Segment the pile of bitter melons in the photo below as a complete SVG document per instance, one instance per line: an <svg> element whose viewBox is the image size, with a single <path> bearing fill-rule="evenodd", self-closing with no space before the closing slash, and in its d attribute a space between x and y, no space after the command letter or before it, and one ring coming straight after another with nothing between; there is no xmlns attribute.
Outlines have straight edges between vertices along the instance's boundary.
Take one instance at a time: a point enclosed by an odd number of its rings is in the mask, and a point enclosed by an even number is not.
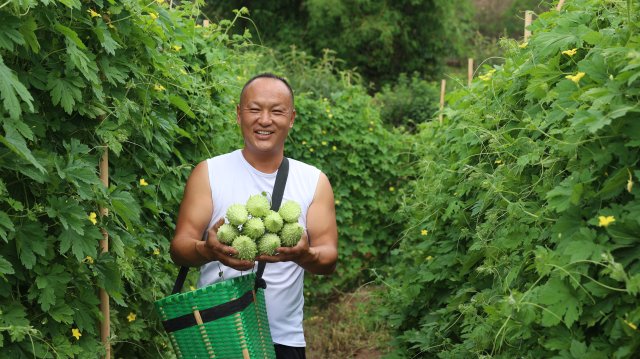
<svg viewBox="0 0 640 359"><path fill-rule="evenodd" d="M297 202L289 200L282 204L277 212L270 209L270 202L264 194L257 194L249 197L246 204L234 204L227 209L225 223L219 227L217 234L218 240L225 245L230 245L238 251L237 259L252 260L259 254L275 255L277 247L294 247L299 241L304 229L297 221L301 213L301 207Z"/></svg>

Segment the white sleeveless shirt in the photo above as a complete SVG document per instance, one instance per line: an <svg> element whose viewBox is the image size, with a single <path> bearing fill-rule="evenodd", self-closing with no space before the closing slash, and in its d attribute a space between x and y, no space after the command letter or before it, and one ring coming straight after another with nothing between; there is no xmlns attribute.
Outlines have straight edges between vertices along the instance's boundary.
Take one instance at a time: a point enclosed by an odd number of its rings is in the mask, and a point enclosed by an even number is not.
<svg viewBox="0 0 640 359"><path fill-rule="evenodd" d="M271 334L274 343L296 347L306 347L302 326L304 298L303 293L304 269L292 262L281 262L277 263L267 263L263 276L267 284L265 299ZM227 208L233 204L246 202L250 195L266 192L271 196L277 172L271 173L264 173L257 170L247 162L240 149L230 153L214 157L207 160L209 179L213 204L213 212L209 228L225 215ZM293 200L301 205L302 213L298 222L306 229L306 215L315 193L320 173L317 168L289 158L289 172L282 201ZM216 261L205 264L201 268L198 286L202 287L226 279L233 278L250 272L240 272ZM223 277L219 276L219 271L223 271ZM256 263L253 271L258 271Z"/></svg>

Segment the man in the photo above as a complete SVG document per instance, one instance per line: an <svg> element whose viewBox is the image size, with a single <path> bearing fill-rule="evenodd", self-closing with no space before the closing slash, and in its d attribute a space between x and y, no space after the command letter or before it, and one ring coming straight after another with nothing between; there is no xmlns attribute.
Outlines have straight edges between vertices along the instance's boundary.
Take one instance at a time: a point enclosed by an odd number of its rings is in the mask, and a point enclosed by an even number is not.
<svg viewBox="0 0 640 359"><path fill-rule="evenodd" d="M292 90L286 80L271 74L260 74L249 80L242 89L237 112L237 121L242 131L245 145L242 149L201 162L196 166L188 179L179 212L175 235L171 244L171 255L176 264L188 266L202 266L199 286L205 286L223 279L233 278L255 267L256 263L235 258L236 250L219 242L216 235L217 228L223 223L226 210L232 203L245 203L250 195L263 192L271 193L278 168L284 157L284 143L295 119L294 99ZM260 255L256 260L268 262L263 277L267 284L265 295L268 317L277 358L305 358L305 342L302 328L303 276L305 270L315 274L331 274L335 269L337 258L337 230L333 192L328 178L315 167L290 159L290 169L282 201L293 200L301 204L302 212L299 222L307 229L296 246L278 248L275 256ZM206 231L207 240L200 240Z"/></svg>

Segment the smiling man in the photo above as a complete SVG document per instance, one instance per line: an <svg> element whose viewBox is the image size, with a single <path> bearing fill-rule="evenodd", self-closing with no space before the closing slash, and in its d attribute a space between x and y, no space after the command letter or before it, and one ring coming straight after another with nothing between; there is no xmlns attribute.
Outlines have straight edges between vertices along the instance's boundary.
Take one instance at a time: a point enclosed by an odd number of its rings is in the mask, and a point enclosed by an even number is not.
<svg viewBox="0 0 640 359"><path fill-rule="evenodd" d="M175 234L171 244L171 254L176 265L201 266L201 274L198 285L203 286L242 275L242 271L254 269L257 262L236 259L236 249L219 243L216 234L217 228L223 223L226 210L232 204L245 203L250 195L264 192L271 193L278 169L284 157L284 146L289 130L293 127L296 116L293 91L285 79L269 73L258 75L249 80L242 89L237 110L237 121L244 139L244 148L203 161L195 167L187 182L178 217ZM267 284L265 298L270 327L277 358L305 358L305 343L302 325L303 313L303 279L305 271L315 274L331 274L335 269L337 258L337 230L333 192L328 178L317 168L293 159L289 159L289 173L282 201L292 200L301 204L302 212L299 222L306 230L295 247L279 247L275 256L262 255L255 259L268 262L263 277ZM205 233L206 240L201 240Z"/></svg>

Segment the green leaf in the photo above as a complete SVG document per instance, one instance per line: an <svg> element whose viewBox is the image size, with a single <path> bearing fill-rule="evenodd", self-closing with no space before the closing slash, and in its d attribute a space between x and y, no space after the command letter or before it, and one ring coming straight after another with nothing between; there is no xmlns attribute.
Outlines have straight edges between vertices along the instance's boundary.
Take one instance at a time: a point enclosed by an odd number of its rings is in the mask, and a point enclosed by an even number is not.
<svg viewBox="0 0 640 359"><path fill-rule="evenodd" d="M63 25L59 23L54 24L54 29L65 36L70 42L74 44L79 48L83 50L86 50L87 48L81 40L76 32L70 28Z"/></svg>
<svg viewBox="0 0 640 359"><path fill-rule="evenodd" d="M104 48L106 52L112 55L115 55L115 50L121 47L119 43L114 40L107 26L101 18L97 22L94 28L94 32L98 38L102 47Z"/></svg>
<svg viewBox="0 0 640 359"><path fill-rule="evenodd" d="M17 228L15 236L16 245L21 263L28 269L32 269L37 261L36 255L44 256L47 245L46 233L41 223L30 221L25 222L27 223L23 223Z"/></svg>
<svg viewBox="0 0 640 359"><path fill-rule="evenodd" d="M38 302L41 306L42 310L47 311L66 293L66 286L72 278L70 273L67 272L64 266L57 264L49 268L47 268L45 272L39 273L35 280L35 284L38 290L37 292Z"/></svg>
<svg viewBox="0 0 640 359"><path fill-rule="evenodd" d="M6 242L8 241L7 236L8 232L13 232L15 229L14 225L10 218L9 218L8 214L3 211L0 211L0 237Z"/></svg>
<svg viewBox="0 0 640 359"><path fill-rule="evenodd" d="M122 284L120 273L115 258L108 253L101 253L97 260L95 262L95 266L98 274L97 278L98 280L98 286L104 289L111 294L116 294L120 292Z"/></svg>
<svg viewBox="0 0 640 359"><path fill-rule="evenodd" d="M170 103L176 106L191 118L195 118L195 114L193 112L190 108L186 100L179 96L175 95L169 95L168 98Z"/></svg>
<svg viewBox="0 0 640 359"><path fill-rule="evenodd" d="M61 104L66 113L71 114L76 101L82 101L82 95L81 88L85 86L81 79L75 76L69 76L65 78L57 77L55 73L51 73L48 77L47 85L47 89L50 93L53 105Z"/></svg>
<svg viewBox="0 0 640 359"><path fill-rule="evenodd" d="M5 136L0 135L0 141L12 151L16 153L37 168L42 174L47 173L46 169L36 160L32 153L27 146L25 139L20 134L12 125L10 122L6 121L3 125L5 132Z"/></svg>
<svg viewBox="0 0 640 359"><path fill-rule="evenodd" d="M34 53L38 53L40 49L40 45L36 36L35 31L37 29L37 25L33 17L29 16L30 17L23 17L21 20L20 32L24 38L26 42Z"/></svg>
<svg viewBox="0 0 640 359"><path fill-rule="evenodd" d="M96 226L87 227L84 235L81 235L70 229L63 230L63 231L58 238L60 241L60 253L64 254L70 249L75 257L79 262L88 256L95 258L97 255L97 249L102 236L99 230Z"/></svg>
<svg viewBox="0 0 640 359"><path fill-rule="evenodd" d="M14 44L23 45L25 41L24 37L18 29L20 25L20 19L5 12L0 12L0 49L3 48L11 52L14 51Z"/></svg>
<svg viewBox="0 0 640 359"><path fill-rule="evenodd" d="M597 192L597 196L601 197L603 199L608 199L616 196L625 190L628 177L629 169L625 167L617 170L611 175L607 179L603 184L602 188Z"/></svg>
<svg viewBox="0 0 640 359"><path fill-rule="evenodd" d="M97 74L98 70L97 66L93 60L95 56L78 48L74 43L68 42L67 45L67 53L71 61L75 66L84 76L89 81L94 84L99 84L99 80Z"/></svg>
<svg viewBox="0 0 640 359"><path fill-rule="evenodd" d="M14 268L10 262L0 255L0 276L4 274L14 274L15 272Z"/></svg>
<svg viewBox="0 0 640 359"><path fill-rule="evenodd" d="M66 301L61 301L51 308L48 312L52 319L59 323L64 323L69 324L73 323L74 310L72 309Z"/></svg>
<svg viewBox="0 0 640 359"><path fill-rule="evenodd" d="M2 57L0 54L0 95L3 100L3 105L5 109L9 114L12 119L16 119L21 115L22 111L18 96L25 103L30 111L34 112L33 102L33 98L25 86L23 85L14 72L5 65Z"/></svg>
<svg viewBox="0 0 640 359"><path fill-rule="evenodd" d="M139 205L129 192L119 190L115 190L111 195L111 201L113 212L119 216L126 224L128 228L132 228L132 222L139 222L139 219L141 210Z"/></svg>

